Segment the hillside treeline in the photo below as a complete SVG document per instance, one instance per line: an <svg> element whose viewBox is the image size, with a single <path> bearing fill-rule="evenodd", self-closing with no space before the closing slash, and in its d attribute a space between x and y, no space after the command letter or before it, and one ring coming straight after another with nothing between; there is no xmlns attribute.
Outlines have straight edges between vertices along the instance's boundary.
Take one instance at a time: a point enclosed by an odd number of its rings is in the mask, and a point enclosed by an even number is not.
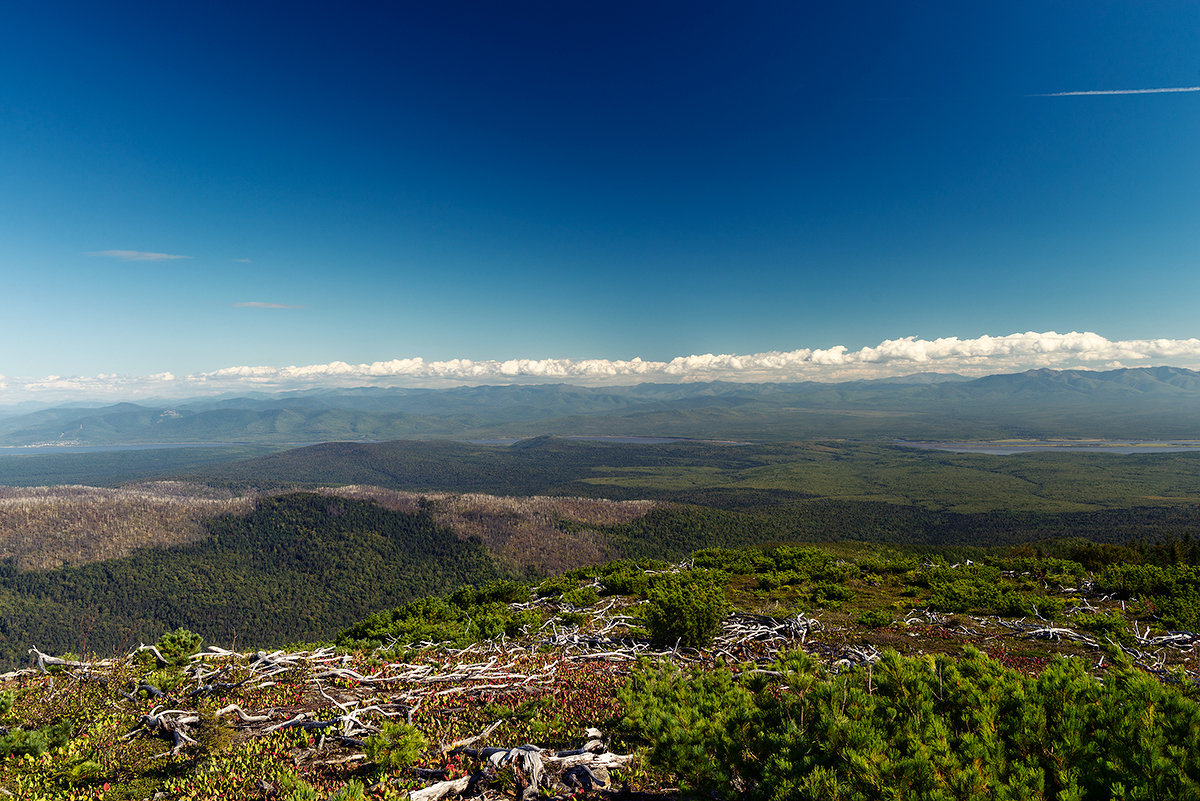
<svg viewBox="0 0 1200 801"><path fill-rule="evenodd" d="M25 662L28 647L57 652L90 649L103 653L155 640L163 631L180 626L202 632L214 641L264 645L327 639L343 626L373 611L407 599L495 579L505 573L477 541L463 540L434 521L427 511L397 513L367 502L309 494L293 494L260 500L249 515L225 515L208 522L209 538L180 547L142 550L120 559L42 572L20 572L10 560L0 570L0 662Z"/></svg>
<svg viewBox="0 0 1200 801"><path fill-rule="evenodd" d="M728 508L683 504L661 506L642 517L612 528L609 535L613 548L625 557L681 557L695 549L781 542L822 542L853 541L937 547L1056 549L1054 542L1068 540L1130 547L1120 558L1131 560L1172 561L1172 555L1154 554L1155 542L1174 549L1175 561L1188 561L1195 548L1190 538L1200 525L1200 506L1149 507L1064 513L1033 513L997 512L961 514L886 503L809 499L771 504L769 499L759 497L765 506L757 508ZM1107 563L1098 551L1092 556L1098 566ZM719 499L691 496L698 500L720 503Z"/></svg>
<svg viewBox="0 0 1200 801"><path fill-rule="evenodd" d="M803 499L733 510L691 505L606 505L598 512L586 502L525 499L527 522L515 516L522 505L493 498L491 510L471 507L469 498L391 498L394 509L340 495L297 493L259 499L250 513L222 515L205 523L207 537L183 546L139 550L128 556L82 566L35 572L20 570L12 560L0 564L0 661L23 662L27 649L106 652L154 639L163 631L184 625L220 642L249 641L264 645L327 639L343 626L372 611L416 597L512 575L534 575L578 566L581 553L613 558L683 559L698 549L789 542L863 541L935 548L1015 548L1023 552L1071 558L1095 571L1114 563L1169 565L1200 563L1200 546L1190 536L1194 508L1156 507L1063 514L1003 513L964 515L874 503ZM473 518L482 540L448 528L456 517ZM506 516L517 522L509 536L499 532Z"/></svg>

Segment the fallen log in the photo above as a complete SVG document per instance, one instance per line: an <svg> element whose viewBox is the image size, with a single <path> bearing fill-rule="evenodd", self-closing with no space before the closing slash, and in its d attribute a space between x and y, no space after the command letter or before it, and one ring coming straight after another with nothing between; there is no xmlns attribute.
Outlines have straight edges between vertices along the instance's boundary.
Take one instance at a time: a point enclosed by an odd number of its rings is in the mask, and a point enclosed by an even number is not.
<svg viewBox="0 0 1200 801"><path fill-rule="evenodd" d="M409 796L410 801L436 801L449 795L458 795L463 793L471 783L474 777L469 776L440 782L422 789L412 791Z"/></svg>

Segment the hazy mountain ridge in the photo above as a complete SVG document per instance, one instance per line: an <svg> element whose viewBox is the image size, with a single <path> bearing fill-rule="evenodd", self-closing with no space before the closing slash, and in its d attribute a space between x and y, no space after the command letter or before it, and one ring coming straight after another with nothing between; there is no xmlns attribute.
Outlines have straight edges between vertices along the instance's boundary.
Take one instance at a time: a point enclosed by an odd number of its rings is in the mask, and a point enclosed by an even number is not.
<svg viewBox="0 0 1200 801"><path fill-rule="evenodd" d="M895 380L792 384L716 382L593 388L564 384L460 387L446 390L365 388L356 390L290 392L275 396L187 400L170 406L121 403L98 409L61 407L0 419L0 445L220 442L295 443L336 440L457 439L536 435L545 433L777 439L823 436L871 438L982 438L1024 436L1196 437L1200 414L1200 372L1182 368L1154 367L1096 371L1040 369L973 379L925 374Z"/></svg>

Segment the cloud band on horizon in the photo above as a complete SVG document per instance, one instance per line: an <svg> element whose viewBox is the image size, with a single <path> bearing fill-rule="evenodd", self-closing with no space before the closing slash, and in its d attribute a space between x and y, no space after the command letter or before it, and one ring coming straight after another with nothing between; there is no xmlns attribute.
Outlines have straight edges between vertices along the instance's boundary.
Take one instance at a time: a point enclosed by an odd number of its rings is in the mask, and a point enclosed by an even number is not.
<svg viewBox="0 0 1200 801"><path fill-rule="evenodd" d="M4 376L7 387L0 386L0 400L96 397L195 396L227 392L362 386L411 386L440 387L469 384L566 382L587 385L615 385L645 382L730 381L790 382L799 381L842 381L891 377L920 372L958 373L973 376L1042 368L1108 369L1159 364L1200 368L1200 339L1156 339L1113 341L1092 332L1059 333L1050 331L962 339L949 337L926 340L913 336L889 340L853 351L844 346L744 354L698 354L676 357L668 361L558 358L489 360L455 359L433 361L412 357L356 364L339 361L299 366L236 366L183 376L167 372L146 376L99 375L92 377L51 376L30 381Z"/></svg>

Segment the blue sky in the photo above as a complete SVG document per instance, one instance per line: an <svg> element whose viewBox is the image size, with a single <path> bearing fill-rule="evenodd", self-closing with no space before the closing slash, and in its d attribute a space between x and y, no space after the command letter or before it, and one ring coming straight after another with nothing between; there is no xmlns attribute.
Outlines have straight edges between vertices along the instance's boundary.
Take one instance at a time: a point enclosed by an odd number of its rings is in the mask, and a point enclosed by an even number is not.
<svg viewBox="0 0 1200 801"><path fill-rule="evenodd" d="M1028 332L1093 332L1115 346L1070 357L1092 365L1200 362L1196 310L1200 287L1200 91L1062 96L1064 92L1200 88L1200 4L1046 3L361 3L9 3L0 30L0 379L10 391L49 376L86 378L94 390L111 377L206 375L243 366L371 365L403 360L670 362L679 356L872 349L887 341L976 341ZM984 363L897 364L899 373ZM1119 345L1170 339L1162 348ZM994 362L1006 370L1038 361Z"/></svg>

